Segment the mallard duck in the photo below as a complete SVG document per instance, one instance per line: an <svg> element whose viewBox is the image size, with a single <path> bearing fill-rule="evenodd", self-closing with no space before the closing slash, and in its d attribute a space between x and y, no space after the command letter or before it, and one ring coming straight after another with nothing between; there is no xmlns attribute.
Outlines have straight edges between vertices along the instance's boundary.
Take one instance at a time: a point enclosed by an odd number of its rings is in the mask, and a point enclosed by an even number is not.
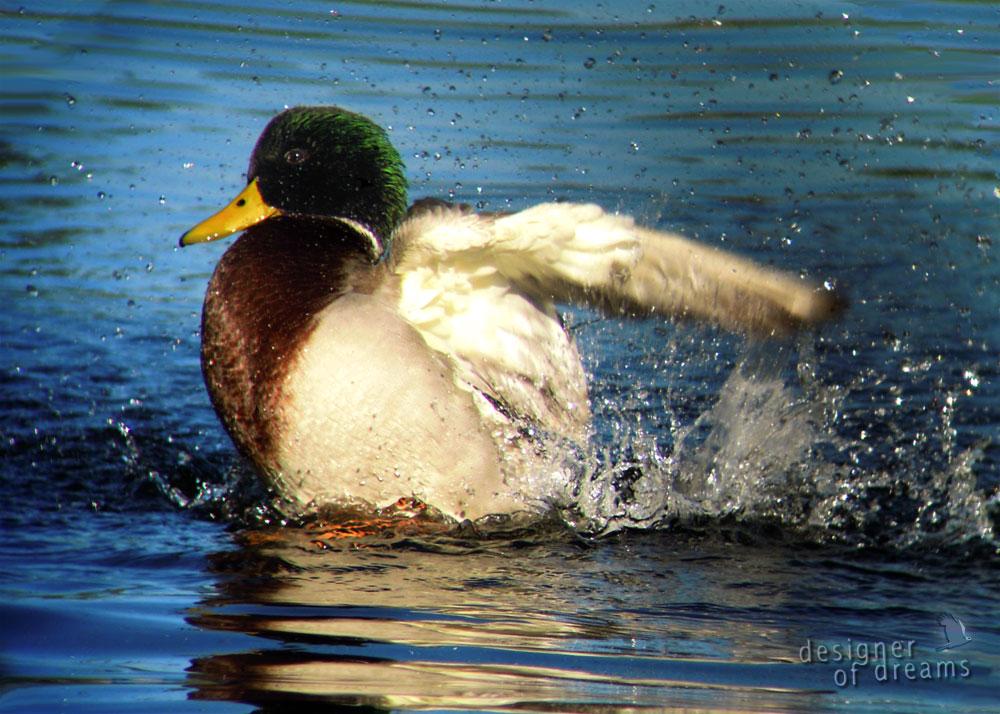
<svg viewBox="0 0 1000 714"><path fill-rule="evenodd" d="M582 303L609 314L703 320L752 335L783 335L833 317L843 305L836 293L677 235L641 227L631 218L589 204L543 203L515 213L483 214L431 198L408 205L404 165L383 129L364 116L336 107L296 107L281 112L264 128L250 159L246 186L229 205L181 236L182 247L245 231L224 253L209 283L203 309L201 365L213 405L236 446L292 508L306 512L328 504L381 507L402 497L413 497L458 520L529 509L545 501L551 473L574 445L586 445L591 428L586 376L574 341L559 318L558 303Z"/></svg>

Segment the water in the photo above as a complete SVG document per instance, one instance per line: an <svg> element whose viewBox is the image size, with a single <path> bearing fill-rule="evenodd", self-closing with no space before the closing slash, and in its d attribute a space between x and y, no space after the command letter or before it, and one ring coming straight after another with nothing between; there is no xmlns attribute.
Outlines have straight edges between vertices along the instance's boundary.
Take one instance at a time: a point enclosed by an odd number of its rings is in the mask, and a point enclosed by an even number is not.
<svg viewBox="0 0 1000 714"><path fill-rule="evenodd" d="M303 711L341 706L381 709L584 711L629 708L719 711L994 711L1000 698L998 604L1000 274L994 244L998 232L997 8L987 2L842 4L569 3L448 4L121 2L0 6L0 352L0 491L4 501L0 547L0 711ZM569 485L560 513L546 522L499 521L446 532L403 528L349 541L324 540L318 527L286 527L239 467L201 384L197 355L200 299L222 245L179 251L175 237L233 195L259 129L282 105L339 103L386 124L409 167L412 194L453 198L496 211L554 198L591 201L845 288L853 304L842 322L788 344L753 345L718 331L567 311L590 371L599 436L585 481ZM943 613L961 618L973 640L944 651ZM853 652L853 660L817 662L819 644Z"/></svg>

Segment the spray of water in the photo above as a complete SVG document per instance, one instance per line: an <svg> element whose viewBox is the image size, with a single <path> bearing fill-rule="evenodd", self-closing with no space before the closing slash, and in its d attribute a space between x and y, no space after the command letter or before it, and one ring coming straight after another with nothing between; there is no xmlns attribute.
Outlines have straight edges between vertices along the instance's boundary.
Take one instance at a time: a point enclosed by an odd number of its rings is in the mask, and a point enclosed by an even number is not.
<svg viewBox="0 0 1000 714"><path fill-rule="evenodd" d="M736 523L757 528L778 528L787 536L818 542L840 543L856 547L997 549L998 496L977 485L975 468L986 444L957 451L949 407L937 410L937 424L909 425L903 416L886 414L886 433L898 437L877 443L852 437L851 400L862 384L826 384L817 378L811 344L804 340L799 346L756 345L748 347L722 385L714 404L690 422L672 418L672 449L664 453L661 439L639 426L618 429L610 443L597 452L568 499L567 520L584 532L607 533L626 528L664 528ZM625 413L618 423L631 424Z"/></svg>

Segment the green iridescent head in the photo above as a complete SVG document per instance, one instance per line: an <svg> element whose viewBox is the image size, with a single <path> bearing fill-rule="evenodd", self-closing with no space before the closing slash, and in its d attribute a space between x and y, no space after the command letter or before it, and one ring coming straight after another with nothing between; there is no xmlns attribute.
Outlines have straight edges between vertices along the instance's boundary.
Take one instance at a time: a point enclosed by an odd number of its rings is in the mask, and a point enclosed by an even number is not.
<svg viewBox="0 0 1000 714"><path fill-rule="evenodd" d="M276 215L323 219L337 218L373 233L380 247L385 246L407 209L407 187L402 160L383 129L366 117L337 107L293 107L275 116L264 129L251 156L248 172L248 186L224 209L184 234L181 239L182 245L212 240L249 227Z"/></svg>
<svg viewBox="0 0 1000 714"><path fill-rule="evenodd" d="M252 154L248 171L248 182L258 178L260 191L265 202L286 214L336 216L359 222L386 240L405 213L407 205L406 182L402 161L383 129L366 117L335 107L295 107L280 113L265 128Z"/></svg>

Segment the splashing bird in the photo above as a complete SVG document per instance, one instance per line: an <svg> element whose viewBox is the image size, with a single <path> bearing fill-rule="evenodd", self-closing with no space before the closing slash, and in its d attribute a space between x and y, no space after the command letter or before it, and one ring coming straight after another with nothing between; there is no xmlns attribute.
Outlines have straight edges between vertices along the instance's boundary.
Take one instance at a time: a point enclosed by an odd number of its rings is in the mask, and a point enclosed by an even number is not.
<svg viewBox="0 0 1000 714"><path fill-rule="evenodd" d="M565 329L555 305L569 302L591 306L611 315L701 320L755 336L784 336L835 317L845 305L837 293L675 234L653 230L592 204L546 203L510 214L477 214L467 207L427 198L408 207L403 163L384 131L367 117L336 107L295 107L278 114L265 128L250 158L246 186L228 206L182 235L181 246L201 243L244 231L222 256L209 283L203 308L202 368L213 405L237 447L292 510L307 512L325 504L380 506L414 496L456 519L537 508L546 501L553 477L590 437L591 423L586 377L574 340Z"/></svg>

